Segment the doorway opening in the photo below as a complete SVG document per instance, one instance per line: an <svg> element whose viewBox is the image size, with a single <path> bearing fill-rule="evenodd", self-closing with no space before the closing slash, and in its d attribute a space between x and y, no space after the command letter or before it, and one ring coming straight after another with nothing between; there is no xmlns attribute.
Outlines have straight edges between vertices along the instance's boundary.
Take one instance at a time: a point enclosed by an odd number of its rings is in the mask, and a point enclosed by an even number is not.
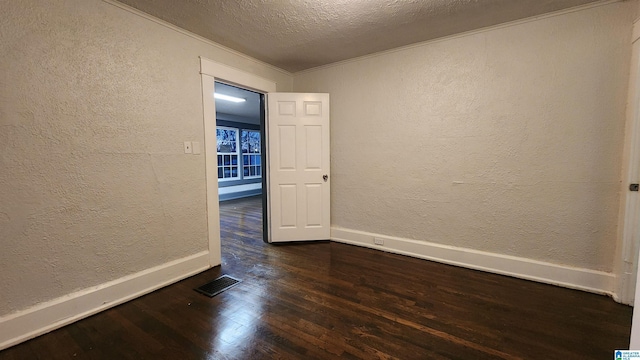
<svg viewBox="0 0 640 360"><path fill-rule="evenodd" d="M203 113L205 149L206 199L209 257L209 266L214 267L222 264L222 257L220 223L220 207L218 189L218 171L216 141L216 110L214 94L216 81L226 84L232 85L263 94L271 93L276 91L276 83L247 72L205 58L200 56L200 69L202 85ZM270 213L263 210L263 228L269 224ZM267 163L264 163L262 171L263 179L268 179ZM267 196L269 191L267 186L263 184L263 199ZM262 146L264 150L267 139L263 130ZM265 126L267 119L261 119L261 126ZM271 235L263 230L263 239L265 234ZM266 150L262 155L267 158ZM260 101L264 103L263 96ZM265 108L264 104L261 108Z"/></svg>
<svg viewBox="0 0 640 360"><path fill-rule="evenodd" d="M267 242L267 223L265 215L267 211L265 106L264 94L215 80L214 92L216 115L216 155L221 242L230 241L260 241Z"/></svg>
<svg viewBox="0 0 640 360"><path fill-rule="evenodd" d="M241 163L241 144L240 135L236 134L235 147L238 158L232 158L233 146L221 148L231 153L222 153L221 164L218 164L218 150L214 144L217 140L215 89L216 82L260 94L261 111L260 128L260 159L262 187L262 234L255 236L258 240L261 236L264 242L279 242L325 240L330 239L330 211L329 94L295 93L277 93L276 83L247 72L201 57L201 76L202 82L205 147L206 201L209 250L209 266L214 267L222 264L219 189L219 168L222 173L221 177L242 177L247 165L250 178L254 166L254 174L258 173L257 163ZM265 115L266 106L264 94L268 94L269 120ZM228 162L223 155L230 155Z"/></svg>

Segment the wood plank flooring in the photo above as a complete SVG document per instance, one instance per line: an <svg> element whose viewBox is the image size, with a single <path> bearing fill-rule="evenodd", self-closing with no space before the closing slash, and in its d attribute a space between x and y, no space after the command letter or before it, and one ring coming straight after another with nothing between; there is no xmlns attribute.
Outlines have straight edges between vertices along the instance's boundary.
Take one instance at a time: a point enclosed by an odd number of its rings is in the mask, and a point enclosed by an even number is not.
<svg viewBox="0 0 640 360"><path fill-rule="evenodd" d="M607 297L346 245L326 242L269 246L261 241L261 211L259 197L221 203L223 262L221 266L1 352L0 359L327 359L337 358L358 359L611 359L615 348L628 348L632 308L616 303ZM242 283L211 299L192 289L225 274L241 279Z"/></svg>

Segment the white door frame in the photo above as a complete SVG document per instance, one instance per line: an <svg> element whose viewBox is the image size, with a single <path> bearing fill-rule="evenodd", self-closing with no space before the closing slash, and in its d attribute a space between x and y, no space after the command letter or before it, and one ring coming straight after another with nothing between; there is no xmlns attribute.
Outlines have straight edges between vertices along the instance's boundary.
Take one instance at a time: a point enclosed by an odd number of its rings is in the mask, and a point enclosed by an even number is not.
<svg viewBox="0 0 640 360"><path fill-rule="evenodd" d="M216 119L215 102L213 96L215 81L220 81L256 91L264 94L276 91L276 82L258 76L205 58L200 56L201 64L204 122L204 139L206 183L206 193L209 257L209 265L213 267L221 264L221 247L217 168L217 151L215 146L207 146L216 142ZM268 193L268 188L262 190Z"/></svg>
<svg viewBox="0 0 640 360"><path fill-rule="evenodd" d="M629 191L629 184L639 182L640 168L640 44L640 22L636 21L633 26L632 53L627 106L623 161L621 204L621 219L619 223L621 240L618 249L616 268L617 279L614 294L614 298L619 302L627 304L633 304L635 292L638 263L638 252L640 248L640 193Z"/></svg>

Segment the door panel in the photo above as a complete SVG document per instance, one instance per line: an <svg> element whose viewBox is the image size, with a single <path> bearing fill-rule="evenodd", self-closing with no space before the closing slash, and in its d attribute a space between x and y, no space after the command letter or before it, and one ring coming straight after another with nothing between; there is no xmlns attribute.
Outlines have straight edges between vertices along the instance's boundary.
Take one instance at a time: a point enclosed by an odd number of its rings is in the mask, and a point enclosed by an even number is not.
<svg viewBox="0 0 640 360"><path fill-rule="evenodd" d="M268 93L269 160L270 220L270 242L292 241L323 240L330 238L330 209L329 94Z"/></svg>
<svg viewBox="0 0 640 360"><path fill-rule="evenodd" d="M306 220L305 227L322 227L322 206L316 206L316 204L322 204L322 184L306 184L305 193L305 198L302 202L307 204L307 216Z"/></svg>
<svg viewBox="0 0 640 360"><path fill-rule="evenodd" d="M318 149L322 149L322 126L305 126L305 168L308 170L316 170L322 168L322 153L316 150Z"/></svg>
<svg viewBox="0 0 640 360"><path fill-rule="evenodd" d="M278 144L279 148L278 151L279 156L278 171L296 171L296 129L295 125L282 125L278 127Z"/></svg>
<svg viewBox="0 0 640 360"><path fill-rule="evenodd" d="M297 204L297 186L294 184L283 184L279 186L280 200L280 217L281 221L279 225L280 228L295 228L297 224L297 218L296 220L297 213L294 211L283 211L283 209L296 208Z"/></svg>

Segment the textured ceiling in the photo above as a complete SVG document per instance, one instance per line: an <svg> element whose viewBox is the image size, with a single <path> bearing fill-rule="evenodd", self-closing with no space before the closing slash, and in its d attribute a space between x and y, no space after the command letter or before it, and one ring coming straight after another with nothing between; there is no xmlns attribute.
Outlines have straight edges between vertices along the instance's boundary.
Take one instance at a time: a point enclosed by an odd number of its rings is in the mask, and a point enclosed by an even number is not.
<svg viewBox="0 0 640 360"><path fill-rule="evenodd" d="M218 0L118 0L124 3L189 31L283 69L293 72L414 43L542 14L597 1L593 0L240 0L236 1Z"/></svg>

